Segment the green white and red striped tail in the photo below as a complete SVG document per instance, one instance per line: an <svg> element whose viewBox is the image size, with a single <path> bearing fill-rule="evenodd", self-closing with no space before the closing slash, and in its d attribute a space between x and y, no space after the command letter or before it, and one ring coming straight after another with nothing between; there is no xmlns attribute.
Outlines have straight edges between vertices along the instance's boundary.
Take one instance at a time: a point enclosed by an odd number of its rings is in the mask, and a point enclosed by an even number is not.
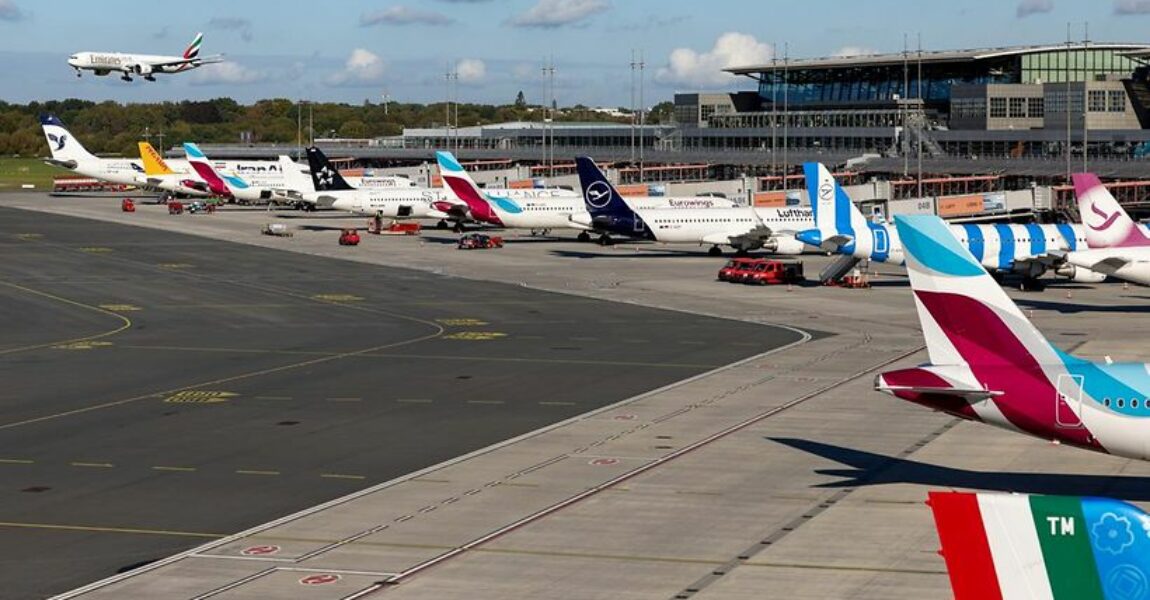
<svg viewBox="0 0 1150 600"><path fill-rule="evenodd" d="M1126 502L1104 498L953 492L930 492L928 503L931 507L956 600L1133 600L1150 598L1150 516Z"/></svg>

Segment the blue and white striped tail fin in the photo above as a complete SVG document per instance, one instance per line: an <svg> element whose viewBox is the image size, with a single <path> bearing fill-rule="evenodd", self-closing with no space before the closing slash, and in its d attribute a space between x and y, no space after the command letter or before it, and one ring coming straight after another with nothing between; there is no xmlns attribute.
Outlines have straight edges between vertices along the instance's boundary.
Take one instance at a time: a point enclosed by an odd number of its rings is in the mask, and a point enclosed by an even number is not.
<svg viewBox="0 0 1150 600"><path fill-rule="evenodd" d="M804 172L818 236L808 235L798 238L809 244L820 246L825 249L864 258L871 258L869 245L871 239L868 222L824 165L820 163L804 163Z"/></svg>

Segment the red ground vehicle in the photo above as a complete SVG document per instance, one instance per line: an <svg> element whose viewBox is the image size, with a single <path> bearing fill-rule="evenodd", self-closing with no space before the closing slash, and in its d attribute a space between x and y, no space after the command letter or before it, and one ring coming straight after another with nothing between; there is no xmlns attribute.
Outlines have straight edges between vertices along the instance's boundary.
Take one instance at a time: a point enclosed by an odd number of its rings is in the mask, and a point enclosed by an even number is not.
<svg viewBox="0 0 1150 600"><path fill-rule="evenodd" d="M360 242L360 237L357 231L353 229L343 229L339 238L339 244L345 246L357 246Z"/></svg>
<svg viewBox="0 0 1150 600"><path fill-rule="evenodd" d="M130 198L123 198L121 205L122 212L136 212L136 207L134 201Z"/></svg>
<svg viewBox="0 0 1150 600"><path fill-rule="evenodd" d="M182 202L176 201L170 201L168 204L168 208L169 214L175 215L184 213L184 206Z"/></svg>
<svg viewBox="0 0 1150 600"><path fill-rule="evenodd" d="M744 257L742 258L734 258L728 261L725 266L721 268L718 274L719 281L740 282L743 274L755 264L755 262L762 259L748 258Z"/></svg>
<svg viewBox="0 0 1150 600"><path fill-rule="evenodd" d="M458 245L458 249L478 249L503 248L503 239L498 236L489 236L485 234L475 233L470 233L461 236Z"/></svg>
<svg viewBox="0 0 1150 600"><path fill-rule="evenodd" d="M757 259L752 267L742 275L742 282L748 284L765 285L801 282L804 278L802 261L785 261L773 259Z"/></svg>

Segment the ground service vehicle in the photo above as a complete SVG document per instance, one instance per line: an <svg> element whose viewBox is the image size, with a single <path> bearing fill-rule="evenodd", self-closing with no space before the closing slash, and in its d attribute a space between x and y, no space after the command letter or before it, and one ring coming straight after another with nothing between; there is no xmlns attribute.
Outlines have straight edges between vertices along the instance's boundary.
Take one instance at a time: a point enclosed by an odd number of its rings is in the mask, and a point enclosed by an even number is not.
<svg viewBox="0 0 1150 600"><path fill-rule="evenodd" d="M743 258L734 258L730 260L722 267L718 273L718 277L719 281L738 282L743 274L747 269L751 268L758 259L745 257Z"/></svg>
<svg viewBox="0 0 1150 600"><path fill-rule="evenodd" d="M499 248L503 247L503 238L496 236L489 236L485 234L475 233L470 233L462 236L458 243L458 249L480 249Z"/></svg>
<svg viewBox="0 0 1150 600"><path fill-rule="evenodd" d="M801 282L804 278L802 261L785 261L770 259L757 259L751 268L741 274L741 283L760 285L768 285Z"/></svg>

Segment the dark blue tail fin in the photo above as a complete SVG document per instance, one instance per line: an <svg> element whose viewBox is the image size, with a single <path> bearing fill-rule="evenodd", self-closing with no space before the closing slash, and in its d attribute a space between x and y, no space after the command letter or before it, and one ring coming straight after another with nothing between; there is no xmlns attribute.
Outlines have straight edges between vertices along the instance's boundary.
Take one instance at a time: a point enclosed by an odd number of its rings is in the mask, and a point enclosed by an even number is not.
<svg viewBox="0 0 1150 600"><path fill-rule="evenodd" d="M581 187L586 208L592 217L623 217L630 218L634 217L633 211L591 158L584 156L578 156L576 161Z"/></svg>
<svg viewBox="0 0 1150 600"><path fill-rule="evenodd" d="M356 189L351 187L322 151L315 146L307 148L307 157L315 191L339 191Z"/></svg>

